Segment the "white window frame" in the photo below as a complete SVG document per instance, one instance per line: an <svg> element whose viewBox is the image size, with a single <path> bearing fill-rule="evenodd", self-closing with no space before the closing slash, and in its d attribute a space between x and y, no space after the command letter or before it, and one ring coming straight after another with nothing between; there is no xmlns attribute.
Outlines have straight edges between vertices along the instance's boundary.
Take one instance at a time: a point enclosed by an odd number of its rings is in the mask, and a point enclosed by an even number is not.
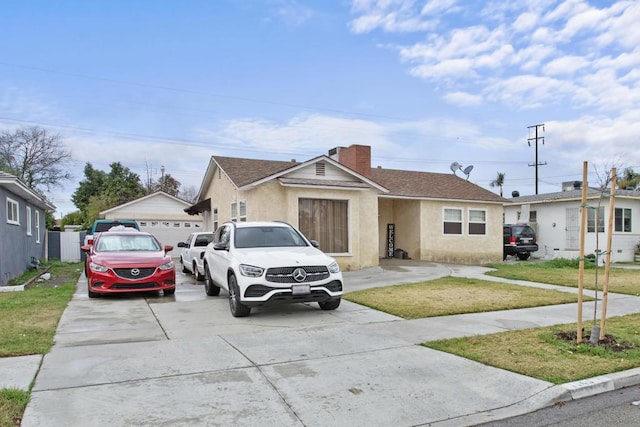
<svg viewBox="0 0 640 427"><path fill-rule="evenodd" d="M631 233L633 230L633 224L632 222L633 212L631 208L621 208L616 207L614 213L614 232L625 233ZM625 230L625 225L628 221L629 227L629 231ZM618 211L622 214L619 222L618 220Z"/></svg>
<svg viewBox="0 0 640 427"><path fill-rule="evenodd" d="M465 231L464 228L464 209L456 207L443 207L442 214L442 226L443 224L442 234L445 236L463 236ZM446 232L446 223L460 223L460 233L451 233ZM447 219L447 211L458 211L460 215L460 221L453 221Z"/></svg>
<svg viewBox="0 0 640 427"><path fill-rule="evenodd" d="M36 210L35 213L35 225L36 239L36 243L40 243L40 211Z"/></svg>
<svg viewBox="0 0 640 427"><path fill-rule="evenodd" d="M30 206L26 206L26 228L27 234L28 236L32 236L33 232L32 227L32 211Z"/></svg>
<svg viewBox="0 0 640 427"><path fill-rule="evenodd" d="M213 226L213 231L217 230L218 226L218 208L216 207L217 208L213 208L212 220Z"/></svg>
<svg viewBox="0 0 640 427"><path fill-rule="evenodd" d="M247 222L246 207L246 200L239 200L241 201L231 203L231 222Z"/></svg>
<svg viewBox="0 0 640 427"><path fill-rule="evenodd" d="M13 225L20 225L19 218L19 202L8 197L6 199L6 222Z"/></svg>
<svg viewBox="0 0 640 427"><path fill-rule="evenodd" d="M487 236L487 209L468 208L467 217L468 215L467 228L467 232L469 236ZM472 233L470 229L472 224L484 224L484 233ZM472 212L484 212L484 221L478 221L472 220Z"/></svg>

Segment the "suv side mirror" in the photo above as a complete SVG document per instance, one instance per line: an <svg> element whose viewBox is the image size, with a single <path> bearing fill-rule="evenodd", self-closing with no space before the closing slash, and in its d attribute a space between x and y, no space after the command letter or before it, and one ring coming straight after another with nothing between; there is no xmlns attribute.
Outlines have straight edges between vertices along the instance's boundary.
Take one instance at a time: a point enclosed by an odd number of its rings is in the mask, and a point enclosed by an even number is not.
<svg viewBox="0 0 640 427"><path fill-rule="evenodd" d="M224 242L218 242L213 245L213 249L216 250L228 250L228 244Z"/></svg>

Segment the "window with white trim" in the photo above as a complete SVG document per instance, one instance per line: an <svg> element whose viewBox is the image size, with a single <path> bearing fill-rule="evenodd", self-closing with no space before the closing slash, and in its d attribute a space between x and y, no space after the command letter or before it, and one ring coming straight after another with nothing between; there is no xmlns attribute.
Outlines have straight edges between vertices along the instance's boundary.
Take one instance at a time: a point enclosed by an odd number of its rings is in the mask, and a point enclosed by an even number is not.
<svg viewBox="0 0 640 427"><path fill-rule="evenodd" d="M463 230L462 225L462 209L458 208L444 208L443 213L443 233L446 235L462 235Z"/></svg>
<svg viewBox="0 0 640 427"><path fill-rule="evenodd" d="M587 208L587 232L596 232L595 222L596 223L596 208ZM602 207L598 207L597 216L598 232L604 232L604 207L600 206Z"/></svg>
<svg viewBox="0 0 640 427"><path fill-rule="evenodd" d="M468 222L468 235L486 235L486 210L469 209L468 214L469 215Z"/></svg>
<svg viewBox="0 0 640 427"><path fill-rule="evenodd" d="M615 227L615 232L632 232L632 209L628 208L615 208L615 221L614 219Z"/></svg>
<svg viewBox="0 0 640 427"><path fill-rule="evenodd" d="M214 231L217 230L218 226L218 208L214 208L213 211L213 219L212 217L213 223L213 229Z"/></svg>
<svg viewBox="0 0 640 427"><path fill-rule="evenodd" d="M35 212L35 225L36 239L36 243L40 243L40 213L37 209Z"/></svg>
<svg viewBox="0 0 640 427"><path fill-rule="evenodd" d="M27 235L30 236L32 235L32 214L31 207L27 205L26 210L26 221Z"/></svg>
<svg viewBox="0 0 640 427"><path fill-rule="evenodd" d="M10 224L16 225L20 225L19 218L19 206L18 202L14 200L7 197L6 202L6 222Z"/></svg>
<svg viewBox="0 0 640 427"><path fill-rule="evenodd" d="M239 202L233 202L231 205L231 221L236 222L247 222L246 211L246 201L241 201Z"/></svg>

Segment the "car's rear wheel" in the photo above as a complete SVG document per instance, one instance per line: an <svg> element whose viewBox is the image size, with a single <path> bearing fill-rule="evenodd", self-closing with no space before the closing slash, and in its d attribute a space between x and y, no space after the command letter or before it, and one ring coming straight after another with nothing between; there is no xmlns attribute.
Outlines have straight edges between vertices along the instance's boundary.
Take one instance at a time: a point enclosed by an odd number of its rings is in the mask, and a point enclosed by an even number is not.
<svg viewBox="0 0 640 427"><path fill-rule="evenodd" d="M340 303L341 303L341 299L339 297L339 299L321 302L318 303L320 308L323 310L334 310L339 307Z"/></svg>
<svg viewBox="0 0 640 427"><path fill-rule="evenodd" d="M517 255L520 260L526 260L530 257L530 253L528 252L524 252L526 253L518 253L518 255Z"/></svg>
<svg viewBox="0 0 640 427"><path fill-rule="evenodd" d="M234 317L245 317L249 315L251 310L251 307L243 305L240 301L240 292L235 275L232 274L228 279L229 285L229 303L231 312Z"/></svg>
<svg viewBox="0 0 640 427"><path fill-rule="evenodd" d="M180 258L180 262L182 266L182 272L186 274L192 273L187 269L187 268L182 257Z"/></svg>
<svg viewBox="0 0 640 427"><path fill-rule="evenodd" d="M210 273L207 265L205 265L204 268L205 271L204 284L205 291L208 296L218 296L220 292L220 288L214 284Z"/></svg>
<svg viewBox="0 0 640 427"><path fill-rule="evenodd" d="M201 281L205 280L204 275L200 274L199 270L198 270L196 262L194 261L192 266L193 270L193 273L197 281Z"/></svg>

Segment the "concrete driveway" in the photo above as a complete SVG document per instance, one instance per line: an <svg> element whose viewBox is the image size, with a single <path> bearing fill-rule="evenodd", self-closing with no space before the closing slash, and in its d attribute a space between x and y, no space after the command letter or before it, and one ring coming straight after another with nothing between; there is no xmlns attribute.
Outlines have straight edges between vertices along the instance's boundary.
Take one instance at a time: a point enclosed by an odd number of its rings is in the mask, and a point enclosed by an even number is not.
<svg viewBox="0 0 640 427"><path fill-rule="evenodd" d="M62 316L51 352L45 356L21 426L279 426L360 426L471 425L535 409L556 400L567 399L567 389L415 345L428 339L494 332L513 328L530 327L555 322L554 314L542 316L523 311L489 317L454 316L426 321L408 321L345 301L336 311L321 311L316 304L299 304L254 310L248 318L231 317L226 294L207 298L201 282L177 272L179 282L174 296L131 296L88 299L85 280L81 276L75 296ZM345 274L346 290L389 284L413 282L462 272L452 267L428 263L406 264Z"/></svg>

